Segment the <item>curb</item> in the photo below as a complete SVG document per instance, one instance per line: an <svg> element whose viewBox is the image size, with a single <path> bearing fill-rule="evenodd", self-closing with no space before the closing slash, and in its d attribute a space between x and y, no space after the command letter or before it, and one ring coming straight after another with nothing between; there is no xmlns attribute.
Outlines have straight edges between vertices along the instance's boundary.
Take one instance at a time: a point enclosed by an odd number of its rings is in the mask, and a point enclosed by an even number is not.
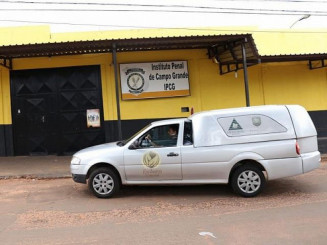
<svg viewBox="0 0 327 245"><path fill-rule="evenodd" d="M0 176L0 180L18 179L26 179L39 180L43 180L60 179L65 179L72 178L72 176L70 175L52 176L50 175L20 175L16 176Z"/></svg>

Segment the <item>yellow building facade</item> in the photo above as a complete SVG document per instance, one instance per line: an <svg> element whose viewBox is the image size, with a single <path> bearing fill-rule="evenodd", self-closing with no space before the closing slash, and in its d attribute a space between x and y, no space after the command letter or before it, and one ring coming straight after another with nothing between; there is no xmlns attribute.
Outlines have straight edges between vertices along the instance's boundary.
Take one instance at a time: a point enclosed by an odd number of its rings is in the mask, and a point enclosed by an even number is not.
<svg viewBox="0 0 327 245"><path fill-rule="evenodd" d="M150 121L165 118L188 117L192 109L196 112L215 109L246 106L245 99L243 69L220 76L218 65L208 58L208 49L194 49L190 50L174 50L117 52L117 64L175 61L187 61L189 77L190 96L130 100L121 100L121 86L119 92L120 111L123 137L127 138ZM0 65L0 125L2 129L0 135L1 146L0 155L55 154L70 154L80 146L76 146L69 151L56 150L56 146L52 146L52 150L47 150L47 142L40 142L36 145L28 146L32 137L20 144L23 135L19 135L23 126L18 123L21 111L20 105L22 96L32 103L43 103L49 93L44 90L44 95L40 96L15 93L24 86L28 87L29 72L47 70L50 75L60 73L62 68L78 67L77 72L85 67L97 67L100 85L98 89L101 103L100 109L102 133L106 136L96 143L103 143L117 139L117 104L113 58L111 53L91 54L12 59L12 70ZM280 104L299 104L305 107L310 113L317 127L322 151L324 151L325 121L327 117L327 77L326 68L310 70L308 66L308 60L280 62L262 63L248 67L250 100L251 106L257 105ZM246 33L250 30L198 30L177 32L168 30L149 30L129 32L106 32L51 34L48 27L24 27L20 28L6 28L0 29L0 46L40 43L103 39L109 35L121 38L150 37L157 36L158 32L163 36L176 36L200 34L217 34ZM299 32L267 31L267 32L251 29L256 46L260 55L265 56L275 56L295 54L299 55L304 54L327 53L326 34L322 31L313 32L305 31ZM64 116L68 121L69 106L64 109L62 96L72 96L72 88L62 86L56 89L59 93L50 93L53 98L61 97L55 103L60 104L52 115L46 107L47 118L42 120L62 121ZM55 137L58 132L62 134L67 131L55 129L48 137ZM27 79L23 83L19 82L22 76ZM182 108L188 108L190 111L183 112ZM81 94L86 89L78 88ZM63 138L55 144L61 145ZM27 150L19 150L26 145ZM38 134L32 140L37 141ZM57 83L55 78L51 83ZM91 87L88 93L93 93ZM78 131L83 131L80 125ZM58 110L63 113L57 115Z"/></svg>

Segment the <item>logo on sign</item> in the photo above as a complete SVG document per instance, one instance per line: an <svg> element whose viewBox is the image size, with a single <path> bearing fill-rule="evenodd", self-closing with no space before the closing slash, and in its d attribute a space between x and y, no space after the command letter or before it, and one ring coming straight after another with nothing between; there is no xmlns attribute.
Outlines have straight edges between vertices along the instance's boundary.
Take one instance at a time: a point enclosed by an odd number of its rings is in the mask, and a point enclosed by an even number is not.
<svg viewBox="0 0 327 245"><path fill-rule="evenodd" d="M130 93L138 95L144 91L145 81L145 80L142 74L146 73L145 72L143 69L137 68L133 68L135 69L129 69L127 70L126 75L128 75L127 80L127 84Z"/></svg>

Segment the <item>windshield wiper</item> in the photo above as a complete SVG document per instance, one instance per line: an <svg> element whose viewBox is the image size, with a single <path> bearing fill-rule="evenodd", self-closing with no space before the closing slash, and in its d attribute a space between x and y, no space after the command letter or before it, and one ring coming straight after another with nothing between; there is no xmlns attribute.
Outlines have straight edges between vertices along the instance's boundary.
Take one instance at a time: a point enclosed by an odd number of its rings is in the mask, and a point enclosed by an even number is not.
<svg viewBox="0 0 327 245"><path fill-rule="evenodd" d="M118 147L119 145L120 147L125 145L126 144L122 141L118 141L117 143Z"/></svg>

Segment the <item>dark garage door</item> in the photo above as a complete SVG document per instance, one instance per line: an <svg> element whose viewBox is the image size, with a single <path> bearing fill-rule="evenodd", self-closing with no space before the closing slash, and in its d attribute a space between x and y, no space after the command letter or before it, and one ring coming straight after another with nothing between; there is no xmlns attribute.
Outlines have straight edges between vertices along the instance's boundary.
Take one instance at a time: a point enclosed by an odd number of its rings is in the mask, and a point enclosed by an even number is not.
<svg viewBox="0 0 327 245"><path fill-rule="evenodd" d="M13 128L14 138L14 147L15 155L45 155L50 154L69 155L80 149L93 145L99 144L105 142L103 122L102 97L101 89L100 70L100 66L84 66L78 67L13 71L11 73L12 103ZM101 127L87 127L86 112L87 109L100 109Z"/></svg>

